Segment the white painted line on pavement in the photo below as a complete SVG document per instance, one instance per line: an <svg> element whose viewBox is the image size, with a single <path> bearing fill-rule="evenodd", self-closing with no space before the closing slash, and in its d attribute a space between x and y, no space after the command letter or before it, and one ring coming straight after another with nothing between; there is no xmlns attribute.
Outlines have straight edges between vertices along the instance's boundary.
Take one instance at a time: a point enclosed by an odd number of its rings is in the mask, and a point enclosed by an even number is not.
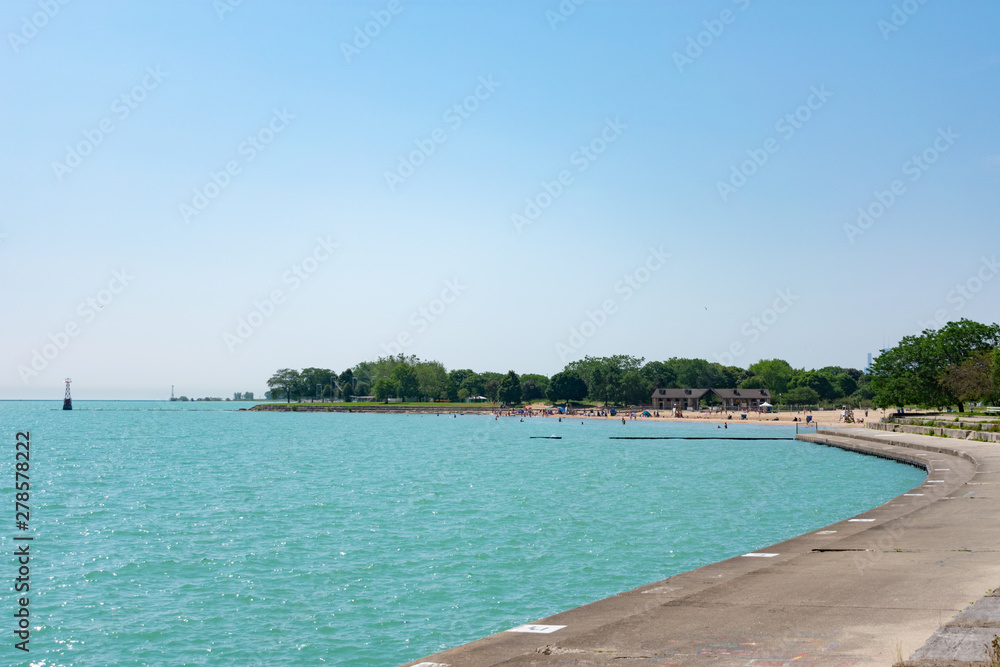
<svg viewBox="0 0 1000 667"><path fill-rule="evenodd" d="M533 633L546 634L555 632L566 627L565 625L550 625L528 624L507 630L507 632Z"/></svg>

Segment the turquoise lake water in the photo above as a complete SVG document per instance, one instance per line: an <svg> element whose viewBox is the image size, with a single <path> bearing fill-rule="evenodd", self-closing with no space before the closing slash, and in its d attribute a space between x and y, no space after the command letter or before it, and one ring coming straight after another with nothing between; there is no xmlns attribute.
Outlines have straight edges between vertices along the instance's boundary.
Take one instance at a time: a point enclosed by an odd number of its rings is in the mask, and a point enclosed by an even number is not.
<svg viewBox="0 0 1000 667"><path fill-rule="evenodd" d="M239 412L250 404L76 401L73 412L61 411L61 402L0 402L3 448L1 497L10 511L0 535L3 554L2 653L12 656L14 547L13 485L15 432L31 432L31 652L19 664L49 667L61 665L395 665L824 526L876 506L922 482L924 471L898 463L794 441L788 427L738 424L723 432L713 426L542 419L493 421L492 417ZM619 435L774 436L772 441L674 440L608 440ZM528 439L554 433L562 440Z"/></svg>

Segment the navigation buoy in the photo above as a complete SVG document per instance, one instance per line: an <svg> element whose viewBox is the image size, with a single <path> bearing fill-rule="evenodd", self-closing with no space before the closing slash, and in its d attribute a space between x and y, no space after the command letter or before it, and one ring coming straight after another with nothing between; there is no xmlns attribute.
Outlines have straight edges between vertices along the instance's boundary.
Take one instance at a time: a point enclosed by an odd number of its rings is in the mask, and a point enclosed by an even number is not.
<svg viewBox="0 0 1000 667"><path fill-rule="evenodd" d="M72 402L70 390L71 379L66 377L65 384L65 394L64 401L63 410L72 410Z"/></svg>

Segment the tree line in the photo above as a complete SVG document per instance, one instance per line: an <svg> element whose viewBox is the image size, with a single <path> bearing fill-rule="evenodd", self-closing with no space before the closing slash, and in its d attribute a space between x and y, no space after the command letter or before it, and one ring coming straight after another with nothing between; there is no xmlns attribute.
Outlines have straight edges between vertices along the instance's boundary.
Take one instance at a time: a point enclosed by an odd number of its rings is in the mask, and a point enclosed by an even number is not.
<svg viewBox="0 0 1000 667"><path fill-rule="evenodd" d="M983 324L962 318L959 322L950 322L939 329L926 329L919 335L905 336L896 346L884 351L874 360L870 371L875 405L879 407L903 407L911 405L929 408L936 408L957 405L959 412L964 412L965 404L971 402L996 403L1000 398L1000 326Z"/></svg>
<svg viewBox="0 0 1000 667"><path fill-rule="evenodd" d="M646 361L642 358L623 355L585 358L569 363L556 375L479 372L469 369L447 370L442 363L400 354L360 363L339 373L326 368L280 369L268 380L268 399L303 400L351 399L357 396L371 396L379 402L394 398L410 401L462 401L481 398L510 405L544 399L552 402L585 400L606 405L649 405L654 390L660 388L767 388L775 400L785 404L816 405L822 402L841 402L857 406L870 403L874 395L868 375L857 369L832 366L814 370L796 369L782 359L761 360L745 369L697 359L672 357L664 361ZM709 406L720 399L709 394L703 401Z"/></svg>

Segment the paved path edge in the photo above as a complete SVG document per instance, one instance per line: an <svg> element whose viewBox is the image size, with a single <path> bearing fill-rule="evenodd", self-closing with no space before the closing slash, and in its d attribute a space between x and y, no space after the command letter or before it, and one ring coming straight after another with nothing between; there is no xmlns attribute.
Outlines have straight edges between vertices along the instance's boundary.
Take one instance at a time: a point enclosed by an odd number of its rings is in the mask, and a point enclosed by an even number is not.
<svg viewBox="0 0 1000 667"><path fill-rule="evenodd" d="M662 607L704 606L697 598L724 584L726 592L750 587L756 576L780 567L793 568L808 561L805 556L819 552L862 551L866 549L834 548L834 543L858 543L869 532L903 521L904 526L921 528L919 522L931 507L943 501L961 499L956 493L972 487L968 484L993 484L973 481L978 476L1000 474L1000 449L994 444L949 440L937 437L849 428L797 435L800 440L899 461L932 472L932 456L950 472L930 475L920 485L880 506L850 518L761 549L756 552L777 556L749 557L739 556L677 574L656 582L541 619L533 624L539 632L501 632L404 664L411 667L464 667L468 666L568 664L583 665L625 664L637 659L650 664L753 664L744 656L703 660L693 653L678 661L670 661L672 641L668 636L647 637L642 631L621 641L623 627L647 627ZM916 667L937 667L948 664L988 664L956 649L951 627L961 616L943 625L930 619L963 611L954 600L939 604L939 596L904 611L916 615L909 634L931 639L904 664ZM863 645L851 649L850 658L857 657L857 664L895 664L883 646L870 648ZM982 573L982 565L975 573L976 582L968 586L979 586L988 580L992 591L1000 579L1000 571ZM594 638L606 636L612 649L598 651L572 647L594 645ZM924 649L940 636L946 636L942 651L928 652ZM960 521L949 521L952 533L963 528ZM990 538L1000 548L1000 526ZM996 626L1000 628L1000 604L996 605ZM981 516L969 518L979 530ZM995 591L985 597L1000 601ZM547 626L561 626L546 634ZM976 657L984 655L981 642ZM806 659L798 664L820 664ZM984 466L984 458L997 459Z"/></svg>

